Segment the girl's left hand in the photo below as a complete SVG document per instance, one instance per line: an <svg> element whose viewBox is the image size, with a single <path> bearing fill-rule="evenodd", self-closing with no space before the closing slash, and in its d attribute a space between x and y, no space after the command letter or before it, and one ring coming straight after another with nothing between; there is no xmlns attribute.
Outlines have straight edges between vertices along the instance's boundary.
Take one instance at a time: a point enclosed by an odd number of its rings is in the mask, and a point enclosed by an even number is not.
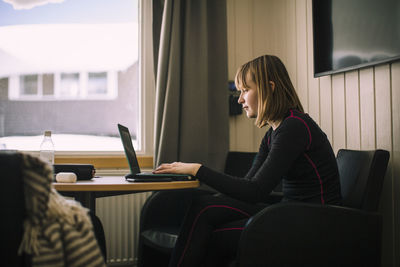
<svg viewBox="0 0 400 267"><path fill-rule="evenodd" d="M156 168L153 172L154 173L165 173L184 174L189 174L193 176L194 176L198 173L197 172L201 166L201 164L195 163L190 163L175 162L171 163L166 163L162 164Z"/></svg>

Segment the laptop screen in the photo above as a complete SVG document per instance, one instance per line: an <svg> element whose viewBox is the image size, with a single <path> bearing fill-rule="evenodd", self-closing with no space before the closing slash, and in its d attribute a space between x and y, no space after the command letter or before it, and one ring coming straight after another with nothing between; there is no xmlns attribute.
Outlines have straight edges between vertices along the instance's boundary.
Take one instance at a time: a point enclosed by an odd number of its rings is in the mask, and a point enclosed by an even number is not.
<svg viewBox="0 0 400 267"><path fill-rule="evenodd" d="M131 136L128 128L122 125L118 124L118 128L120 133L122 143L124 148L125 154L127 158L131 173L133 174L140 173L140 169L138 163L135 151L132 142Z"/></svg>

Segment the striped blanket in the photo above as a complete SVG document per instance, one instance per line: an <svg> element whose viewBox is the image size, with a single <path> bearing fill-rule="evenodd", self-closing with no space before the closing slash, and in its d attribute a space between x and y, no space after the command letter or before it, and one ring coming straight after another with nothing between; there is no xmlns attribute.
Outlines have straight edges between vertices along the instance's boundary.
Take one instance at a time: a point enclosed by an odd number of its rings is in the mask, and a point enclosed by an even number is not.
<svg viewBox="0 0 400 267"><path fill-rule="evenodd" d="M24 222L24 235L19 250L19 254L26 253L32 255L32 266L50 266L54 267L59 266L106 266L99 247L94 235L92 224L87 214L88 210L84 208L77 202L66 199L60 195L53 189L51 184L53 175L52 167L38 158L25 154L21 154L21 166L24 183L25 204L27 216Z"/></svg>

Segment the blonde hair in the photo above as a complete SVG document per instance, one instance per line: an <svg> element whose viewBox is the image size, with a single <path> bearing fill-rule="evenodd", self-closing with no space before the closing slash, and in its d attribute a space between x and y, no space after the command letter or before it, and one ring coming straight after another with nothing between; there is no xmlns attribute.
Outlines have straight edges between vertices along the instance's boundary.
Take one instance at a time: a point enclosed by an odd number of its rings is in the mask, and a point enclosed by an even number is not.
<svg viewBox="0 0 400 267"><path fill-rule="evenodd" d="M258 111L255 125L260 128L268 124L268 121L273 122L283 120L287 112L291 109L296 109L303 113L304 111L299 98L294 88L287 71L283 63L278 57L271 55L263 55L241 66L238 70L235 77L235 84L238 89L249 89L247 77L250 77L257 87L258 101ZM270 83L270 82L274 82L274 90Z"/></svg>

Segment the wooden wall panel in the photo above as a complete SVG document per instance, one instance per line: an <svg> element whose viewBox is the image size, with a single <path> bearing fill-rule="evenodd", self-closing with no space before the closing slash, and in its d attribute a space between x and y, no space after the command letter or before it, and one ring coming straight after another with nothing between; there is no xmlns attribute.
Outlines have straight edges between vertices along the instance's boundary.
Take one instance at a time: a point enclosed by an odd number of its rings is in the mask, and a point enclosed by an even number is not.
<svg viewBox="0 0 400 267"><path fill-rule="evenodd" d="M391 71L391 99L392 103L391 107L392 121L392 146L393 148L391 152L392 171L393 183L392 191L393 193L393 208L394 212L393 216L394 226L394 251L395 253L393 266L400 266L400 257L399 253L400 249L400 226L399 228L400 220L400 194L399 190L400 186L400 62L392 64Z"/></svg>
<svg viewBox="0 0 400 267"><path fill-rule="evenodd" d="M361 134L361 149L375 149L376 146L375 141L375 103L374 96L375 98L374 87L374 77L373 68L369 68L360 70L360 120Z"/></svg>
<svg viewBox="0 0 400 267"><path fill-rule="evenodd" d="M391 74L390 69L390 65L387 64L375 67L374 75L375 87L375 114L376 121L375 125L376 139L376 147L390 151L392 147L392 129L391 106L391 83L390 78ZM393 194L392 190L393 186L392 175L392 164L389 164L383 187L383 192L380 203L380 212L385 215L383 218L383 236L384 240L382 248L384 252L386 264L389 263L388 259L393 257L393 246L392 242L393 238Z"/></svg>
<svg viewBox="0 0 400 267"><path fill-rule="evenodd" d="M323 76L325 77L320 78L320 104L321 102L320 111L320 118L321 122L320 126L325 133L327 134L328 138L332 145L332 138L333 134L332 127L332 96L331 77L329 76Z"/></svg>
<svg viewBox="0 0 400 267"><path fill-rule="evenodd" d="M305 111L308 112L308 98L307 69L306 65L308 57L307 40L307 20L305 20L303 16L296 16L296 42L297 46L296 54L297 52L296 63L296 74L297 82L295 85L296 90ZM306 1L302 0L296 0L296 14L306 14L307 6Z"/></svg>
<svg viewBox="0 0 400 267"><path fill-rule="evenodd" d="M332 138L333 142L332 144L336 155L338 150L342 148L346 148L346 122L345 115L346 111L345 98L345 87L344 74L337 74L332 77L332 104L333 118L332 127L333 136Z"/></svg>
<svg viewBox="0 0 400 267"><path fill-rule="evenodd" d="M376 131L376 144L377 148L382 148L387 150L391 150L392 146L392 142L391 138L392 134L391 105L391 78L390 65L386 64L375 67L375 74L374 78L375 84L375 101Z"/></svg>
<svg viewBox="0 0 400 267"><path fill-rule="evenodd" d="M306 11L307 15L307 50L308 55L307 60L307 65L308 69L307 72L308 94L308 111L311 117L320 125L320 100L319 83L319 79L314 77L314 73L313 50L313 43L312 20L312 2L307 0L307 7Z"/></svg>
<svg viewBox="0 0 400 267"><path fill-rule="evenodd" d="M253 3L253 7L254 13L253 12L254 19L253 17L254 23L254 30L253 32L258 34L254 34L253 39L254 39L253 46L253 57L257 57L262 55L268 53L272 46L271 37L273 30L269 27L264 26L269 24L271 20L270 16L266 16L266 11L268 7L267 2L260 0L255 0Z"/></svg>
<svg viewBox="0 0 400 267"><path fill-rule="evenodd" d="M361 148L360 141L361 137L360 136L361 132L360 131L360 115L359 92L359 71L352 71L345 74L346 102L346 132L347 148L352 149L356 149L356 150Z"/></svg>
<svg viewBox="0 0 400 267"><path fill-rule="evenodd" d="M284 3L285 11L283 14L284 24L285 28L283 30L285 33L284 39L281 41L281 45L284 49L283 48L284 54L277 54L285 64L293 84L293 85L297 85L297 56L296 33L296 1L290 0L286 0L282 2Z"/></svg>
<svg viewBox="0 0 400 267"><path fill-rule="evenodd" d="M282 41L285 35L285 29L283 25L283 19L284 15L282 12L283 8L282 7L285 1L275 0L271 0L269 1L264 1L263 6L264 4L266 13L264 15L268 21L268 25L276 25L273 27L269 27L268 26L269 30L265 29L262 31L268 32L267 38L269 44L267 45L268 49L267 54L270 54L280 56L283 54L283 45Z"/></svg>

